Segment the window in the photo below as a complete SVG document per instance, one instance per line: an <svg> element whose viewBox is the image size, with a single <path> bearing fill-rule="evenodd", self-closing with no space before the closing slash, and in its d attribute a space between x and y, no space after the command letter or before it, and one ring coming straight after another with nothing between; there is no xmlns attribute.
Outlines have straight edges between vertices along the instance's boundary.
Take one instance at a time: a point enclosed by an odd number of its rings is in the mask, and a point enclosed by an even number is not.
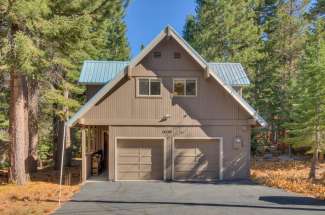
<svg viewBox="0 0 325 215"><path fill-rule="evenodd" d="M174 95L177 96L196 96L197 94L197 80L195 79L174 79L173 85L174 87Z"/></svg>
<svg viewBox="0 0 325 215"><path fill-rule="evenodd" d="M139 78L138 81L138 95L141 96L160 96L161 94L161 80L156 78Z"/></svg>
<svg viewBox="0 0 325 215"><path fill-rule="evenodd" d="M154 58L160 58L161 56L161 52L155 51L153 54Z"/></svg>

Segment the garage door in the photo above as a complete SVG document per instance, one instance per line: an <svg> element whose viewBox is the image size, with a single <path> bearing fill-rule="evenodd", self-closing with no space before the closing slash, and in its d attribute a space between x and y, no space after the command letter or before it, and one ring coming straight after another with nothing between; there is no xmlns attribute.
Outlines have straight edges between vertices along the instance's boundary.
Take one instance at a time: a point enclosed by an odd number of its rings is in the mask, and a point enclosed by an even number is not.
<svg viewBox="0 0 325 215"><path fill-rule="evenodd" d="M146 139L138 140L140 139L127 140L119 139L117 143L117 180L163 180L164 172L164 155L163 157L164 149L163 140L158 140L152 139L150 140Z"/></svg>
<svg viewBox="0 0 325 215"><path fill-rule="evenodd" d="M177 139L174 143L174 180L191 180L195 181L216 180L219 178L219 146L220 148L219 140L211 140L183 139Z"/></svg>

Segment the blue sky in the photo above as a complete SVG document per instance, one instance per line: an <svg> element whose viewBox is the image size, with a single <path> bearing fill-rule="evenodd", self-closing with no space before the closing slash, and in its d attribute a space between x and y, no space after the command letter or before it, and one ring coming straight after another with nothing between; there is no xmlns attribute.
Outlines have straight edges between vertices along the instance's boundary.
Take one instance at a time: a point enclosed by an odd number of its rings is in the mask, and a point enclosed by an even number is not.
<svg viewBox="0 0 325 215"><path fill-rule="evenodd" d="M127 9L126 14L125 20L127 25L127 36L132 52L132 57L139 53L140 48L141 44L147 45L165 26L169 24L175 28L181 34L185 23L186 16L195 13L195 0L131 0L131 2Z"/></svg>

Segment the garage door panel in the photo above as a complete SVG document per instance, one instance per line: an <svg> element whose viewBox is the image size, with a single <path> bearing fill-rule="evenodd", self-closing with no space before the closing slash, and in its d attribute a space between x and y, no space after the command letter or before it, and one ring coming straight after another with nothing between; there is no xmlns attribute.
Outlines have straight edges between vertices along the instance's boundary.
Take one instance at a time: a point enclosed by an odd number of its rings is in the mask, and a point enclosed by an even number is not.
<svg viewBox="0 0 325 215"><path fill-rule="evenodd" d="M174 179L179 180L214 180L218 179L219 171L219 145L217 140L213 140L187 139L189 140L184 139L180 140L175 140L174 145Z"/></svg>
<svg viewBox="0 0 325 215"><path fill-rule="evenodd" d="M190 172L186 171L178 171L180 172L176 172L174 176L176 178L179 180L196 180L200 181L207 180L216 180L214 179L218 178L218 173L210 171L205 171L197 173Z"/></svg>
<svg viewBox="0 0 325 215"><path fill-rule="evenodd" d="M161 180L162 178L161 179L161 174L153 172L140 172L140 176L141 180Z"/></svg>
<svg viewBox="0 0 325 215"><path fill-rule="evenodd" d="M195 163L189 164L178 164L174 166L175 171L190 171L194 172L207 171L216 171L216 166L219 164L215 163L210 163L206 162L199 164L199 165Z"/></svg>
<svg viewBox="0 0 325 215"><path fill-rule="evenodd" d="M142 157L144 156L140 157L140 159L141 163L145 163L152 164L159 163L163 162L163 157L160 156L162 155L157 155L159 156L152 156Z"/></svg>
<svg viewBox="0 0 325 215"><path fill-rule="evenodd" d="M146 164L141 164L141 170L142 172L155 171L161 172L163 169L162 167L156 165Z"/></svg>
<svg viewBox="0 0 325 215"><path fill-rule="evenodd" d="M183 164L194 163L196 162L196 157L194 156L176 156L175 159L175 163L179 164Z"/></svg>
<svg viewBox="0 0 325 215"><path fill-rule="evenodd" d="M119 142L119 147L120 153L129 153L138 154L140 150L139 149L139 144L135 143L137 142L130 143L126 142L122 141L124 142Z"/></svg>
<svg viewBox="0 0 325 215"><path fill-rule="evenodd" d="M137 164L121 164L120 162L119 167L119 171L121 172L125 171L123 172L128 171L133 171L138 172L140 170L140 166Z"/></svg>
<svg viewBox="0 0 325 215"><path fill-rule="evenodd" d="M118 172L118 174L119 178L120 178L124 180L137 180L135 179L139 178L139 172L126 172L122 171L124 172Z"/></svg>
<svg viewBox="0 0 325 215"><path fill-rule="evenodd" d="M117 180L163 180L163 171L164 155L163 157L164 149L163 140L137 139L135 140L130 139L126 140L121 140L117 142Z"/></svg>
<svg viewBox="0 0 325 215"><path fill-rule="evenodd" d="M139 156L135 156L133 155L134 156L127 155L129 156L121 155L120 155L119 159L119 163L138 163L140 160Z"/></svg>
<svg viewBox="0 0 325 215"><path fill-rule="evenodd" d="M196 154L195 149L195 144L190 144L183 143L179 144L176 144L175 147L175 153L177 157L177 155L181 155L186 156L184 155L192 156Z"/></svg>

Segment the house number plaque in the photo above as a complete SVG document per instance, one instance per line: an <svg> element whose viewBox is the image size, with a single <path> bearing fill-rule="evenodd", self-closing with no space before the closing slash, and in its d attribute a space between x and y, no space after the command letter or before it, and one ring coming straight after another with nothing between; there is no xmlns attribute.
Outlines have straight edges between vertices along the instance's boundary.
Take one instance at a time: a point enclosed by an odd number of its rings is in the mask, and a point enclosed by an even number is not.
<svg viewBox="0 0 325 215"><path fill-rule="evenodd" d="M172 132L172 130L163 130L162 133L165 134L171 134Z"/></svg>

